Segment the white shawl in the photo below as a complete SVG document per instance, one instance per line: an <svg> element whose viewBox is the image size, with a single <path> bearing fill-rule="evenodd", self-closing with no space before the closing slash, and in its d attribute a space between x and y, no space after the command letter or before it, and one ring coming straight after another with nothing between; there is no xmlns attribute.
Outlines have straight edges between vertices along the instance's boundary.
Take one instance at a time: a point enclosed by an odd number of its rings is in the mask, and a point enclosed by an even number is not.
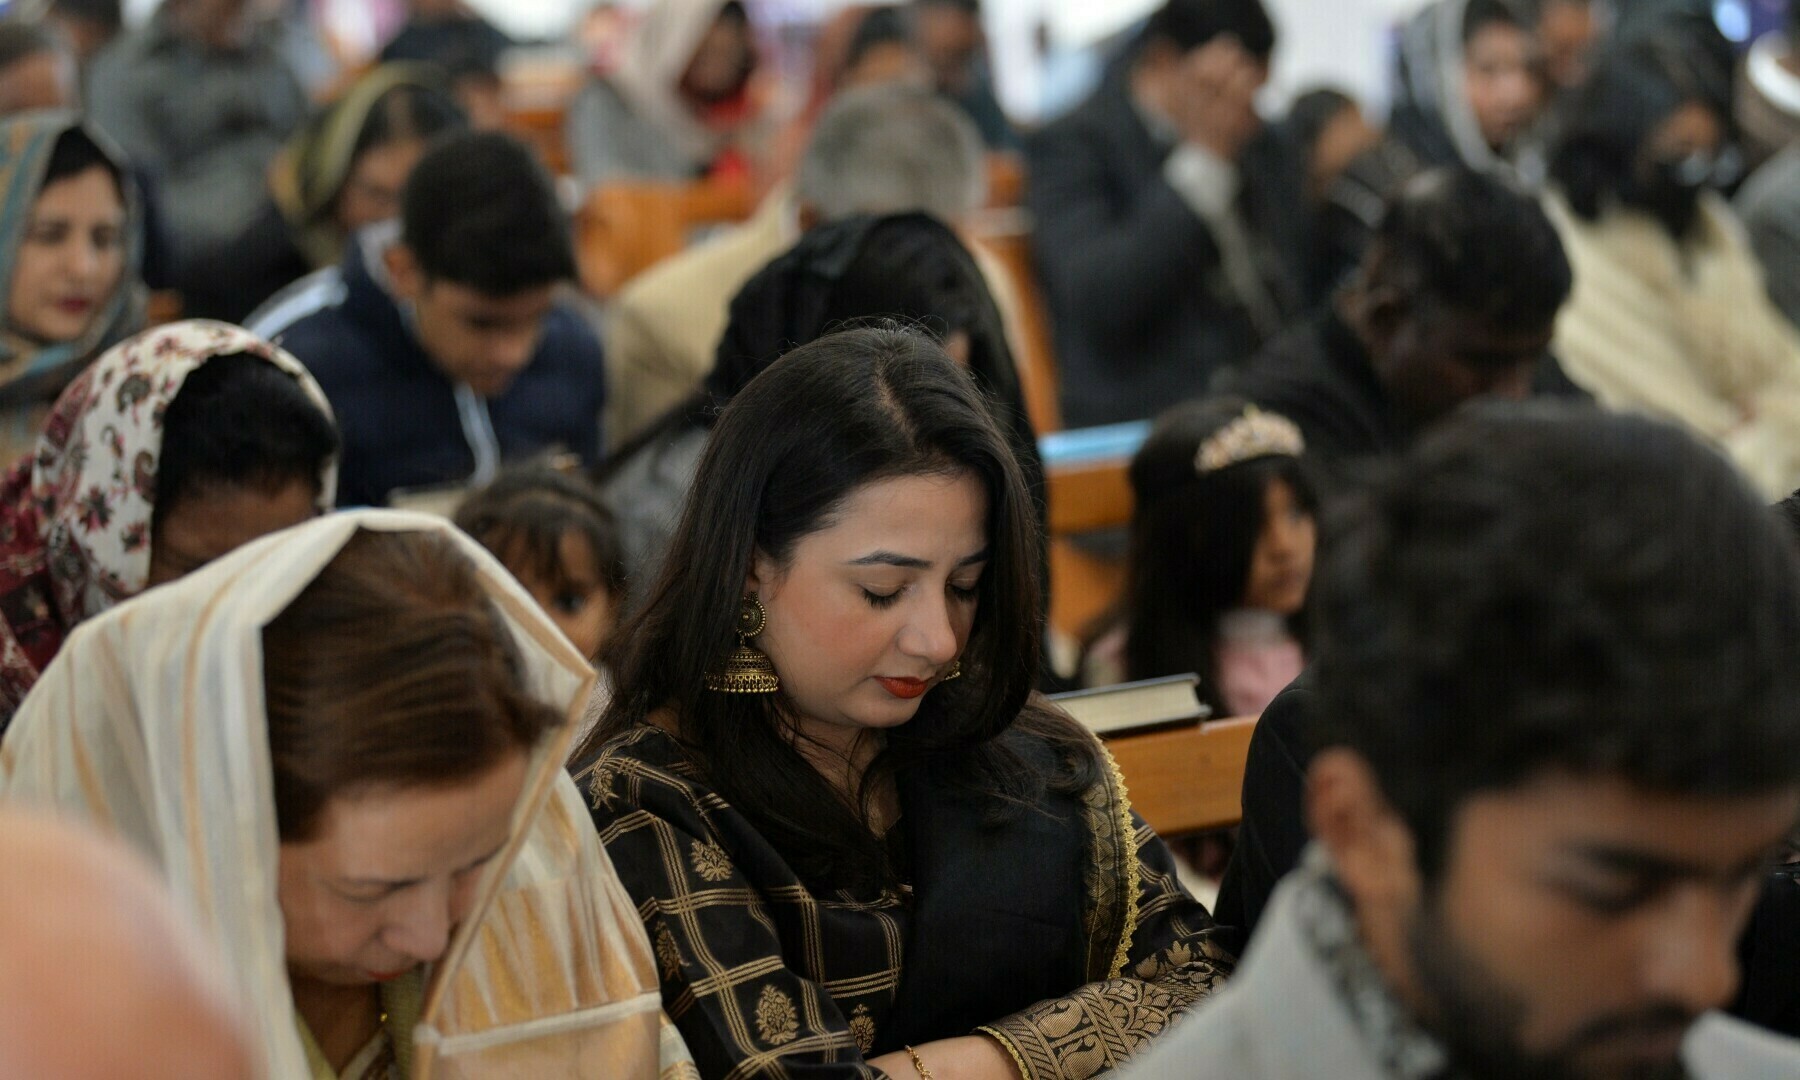
<svg viewBox="0 0 1800 1080"><path fill-rule="evenodd" d="M590 668L496 560L442 520L388 510L331 515L254 542L178 581L145 594L81 625L26 701L0 747L0 797L54 805L120 835L149 854L167 877L179 905L221 945L266 1052L269 1076L281 1080L309 1075L288 980L277 888L278 839L262 674L261 631L323 570L358 530L441 532L455 539L516 637L531 694L573 716L593 681ZM482 883L475 906L430 976L416 1044L417 1077L539 1077L684 1075L693 1069L685 1049L662 1013L654 960L646 935L563 766L571 733L567 724L536 749L508 848Z"/></svg>
<svg viewBox="0 0 1800 1080"><path fill-rule="evenodd" d="M1693 232L1680 245L1649 215L1615 206L1606 207L1595 223L1581 219L1558 193L1546 196L1546 209L1558 229L1574 271L1574 293L1558 319L1553 350L1570 378L1609 408L1638 411L1680 423L1723 449L1765 497L1778 500L1800 486L1800 337L1769 300L1760 266L1738 221L1722 198L1704 192Z"/></svg>

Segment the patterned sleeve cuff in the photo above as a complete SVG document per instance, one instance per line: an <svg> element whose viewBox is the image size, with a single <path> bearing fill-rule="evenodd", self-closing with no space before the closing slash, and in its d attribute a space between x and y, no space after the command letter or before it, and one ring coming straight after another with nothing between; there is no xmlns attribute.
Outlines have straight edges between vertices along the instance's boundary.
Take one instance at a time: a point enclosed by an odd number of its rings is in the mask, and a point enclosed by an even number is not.
<svg viewBox="0 0 1800 1080"><path fill-rule="evenodd" d="M1126 998L1155 991L1149 984L1127 979L1087 987L1068 997L1046 1001L982 1029L1000 1039L1020 1068L1024 1080L1083 1080L1117 1067L1130 1058L1150 1033L1132 1029L1144 1015L1122 1000L1123 1008L1107 1008L1109 995Z"/></svg>
<svg viewBox="0 0 1800 1080"><path fill-rule="evenodd" d="M1208 961L1173 967L1157 979L1123 978L1087 985L1067 997L1045 1001L977 1030L998 1039L1008 1050L1026 1080L1084 1080L1122 1066L1164 1032L1219 982L1220 970Z"/></svg>
<svg viewBox="0 0 1800 1080"><path fill-rule="evenodd" d="M1002 1032L991 1026L982 1026L975 1029L975 1033L990 1037L1000 1044L1012 1060L1022 1080L1034 1080L1033 1074L1027 1065L1025 1059L1012 1039Z"/></svg>

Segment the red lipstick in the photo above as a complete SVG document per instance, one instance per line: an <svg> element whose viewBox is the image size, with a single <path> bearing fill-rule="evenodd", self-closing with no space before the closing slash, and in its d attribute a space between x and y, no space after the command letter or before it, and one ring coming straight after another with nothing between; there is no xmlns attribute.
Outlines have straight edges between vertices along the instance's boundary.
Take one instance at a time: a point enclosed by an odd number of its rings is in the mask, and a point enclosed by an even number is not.
<svg viewBox="0 0 1800 1080"><path fill-rule="evenodd" d="M921 679L878 677L875 680L894 696L906 700L915 699L923 695L931 686L929 682Z"/></svg>

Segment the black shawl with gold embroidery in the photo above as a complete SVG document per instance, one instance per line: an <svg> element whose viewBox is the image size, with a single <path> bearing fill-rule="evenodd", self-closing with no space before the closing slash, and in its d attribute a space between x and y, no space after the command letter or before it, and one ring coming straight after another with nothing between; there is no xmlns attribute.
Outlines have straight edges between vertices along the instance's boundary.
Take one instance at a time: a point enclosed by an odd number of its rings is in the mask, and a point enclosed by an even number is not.
<svg viewBox="0 0 1800 1080"><path fill-rule="evenodd" d="M1003 824L991 825L974 799L924 771L899 776L908 885L858 895L810 890L750 822L707 785L673 736L645 727L613 740L579 778L610 856L645 921L660 964L664 1003L706 1077L873 1077L863 1057L979 1030L1000 1040L1028 1080L1090 1077L1124 1062L1224 977L1233 961L1216 943L1210 915L1179 885L1169 851L1131 811L1116 767L1079 798L1055 797ZM1051 751L1014 732L1020 752L1040 758Z"/></svg>

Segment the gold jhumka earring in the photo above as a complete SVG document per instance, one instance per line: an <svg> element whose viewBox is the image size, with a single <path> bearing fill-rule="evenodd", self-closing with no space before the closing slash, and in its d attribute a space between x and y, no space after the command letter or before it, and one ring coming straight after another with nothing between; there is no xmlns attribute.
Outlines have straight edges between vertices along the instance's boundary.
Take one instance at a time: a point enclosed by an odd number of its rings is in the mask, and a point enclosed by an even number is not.
<svg viewBox="0 0 1800 1080"><path fill-rule="evenodd" d="M750 646L749 641L759 635L766 627L766 612L756 595L752 594L744 597L737 624L738 646L727 659L722 671L706 673L704 681L709 691L733 694L767 694L776 692L780 685L774 666L766 654Z"/></svg>

